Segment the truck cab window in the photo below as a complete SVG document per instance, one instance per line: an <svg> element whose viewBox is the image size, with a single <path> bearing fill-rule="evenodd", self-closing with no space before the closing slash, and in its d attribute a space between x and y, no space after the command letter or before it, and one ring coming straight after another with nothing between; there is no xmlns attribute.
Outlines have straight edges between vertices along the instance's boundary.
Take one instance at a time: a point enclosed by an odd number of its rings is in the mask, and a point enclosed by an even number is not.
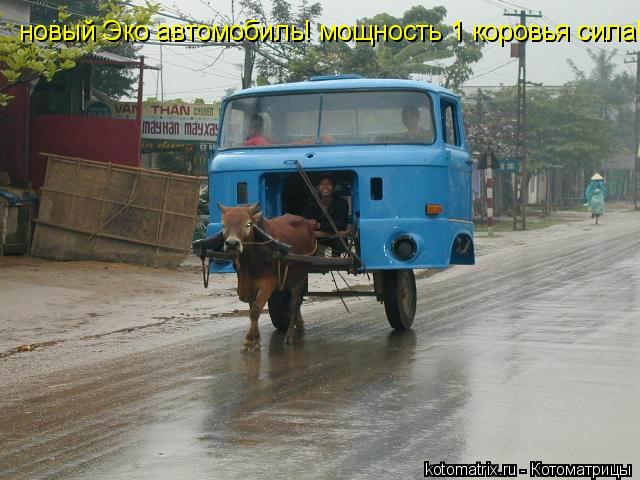
<svg viewBox="0 0 640 480"><path fill-rule="evenodd" d="M460 142L456 108L456 104L446 101L442 101L442 117L444 141L447 145L460 146Z"/></svg>

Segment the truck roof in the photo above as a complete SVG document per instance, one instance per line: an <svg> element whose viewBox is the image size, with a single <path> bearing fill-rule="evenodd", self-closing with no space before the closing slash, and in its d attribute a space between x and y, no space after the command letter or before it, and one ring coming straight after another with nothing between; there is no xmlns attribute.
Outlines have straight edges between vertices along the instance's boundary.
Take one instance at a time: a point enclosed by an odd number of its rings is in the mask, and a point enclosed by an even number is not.
<svg viewBox="0 0 640 480"><path fill-rule="evenodd" d="M334 90L367 89L390 88L399 89L415 89L429 91L437 93L443 93L457 97L459 96L444 87L427 82L413 80L393 79L377 79L357 78L357 76L337 75L335 76L326 76L313 78L309 81L279 84L249 88L232 94L229 98L233 98L239 96L265 94L292 93Z"/></svg>

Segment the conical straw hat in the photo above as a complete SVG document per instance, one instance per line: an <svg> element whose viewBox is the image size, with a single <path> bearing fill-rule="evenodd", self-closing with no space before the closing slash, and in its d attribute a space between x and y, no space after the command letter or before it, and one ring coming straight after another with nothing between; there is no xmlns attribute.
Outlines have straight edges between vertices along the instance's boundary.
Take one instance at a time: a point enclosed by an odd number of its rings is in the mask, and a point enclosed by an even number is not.
<svg viewBox="0 0 640 480"><path fill-rule="evenodd" d="M591 178L591 180L603 180L603 177L599 174L598 173L594 174Z"/></svg>

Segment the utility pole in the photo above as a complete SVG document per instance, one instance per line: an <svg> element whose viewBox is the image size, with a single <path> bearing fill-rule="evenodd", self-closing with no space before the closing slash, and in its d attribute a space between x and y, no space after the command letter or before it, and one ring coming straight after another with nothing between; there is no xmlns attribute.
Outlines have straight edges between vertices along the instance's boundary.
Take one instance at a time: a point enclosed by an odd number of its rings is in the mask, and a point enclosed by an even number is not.
<svg viewBox="0 0 640 480"><path fill-rule="evenodd" d="M493 237L493 231L495 223L494 218L494 188L493 167L495 155L492 148L490 148L487 154L486 184L487 208L487 229L489 237Z"/></svg>
<svg viewBox="0 0 640 480"><path fill-rule="evenodd" d="M162 45L160 45L160 65L161 63L160 70L160 76L161 96L161 102L164 102L164 92L163 71L163 56Z"/></svg>
<svg viewBox="0 0 640 480"><path fill-rule="evenodd" d="M143 97L144 75L145 58L142 54L140 57L139 70L138 89L137 94L136 117L136 124L139 130L138 136L138 140L137 157L138 165L142 164L141 150L142 142L142 121Z"/></svg>
<svg viewBox="0 0 640 480"><path fill-rule="evenodd" d="M519 62L517 92L518 100L516 134L516 158L520 160L520 183L521 205L522 229L526 230L526 209L528 189L527 184L526 158L527 148L527 120L526 87L527 83L526 76L526 42L519 42L517 51ZM536 13L531 11L520 10L511 12L505 11L503 15L508 16L519 17L520 21L520 25L526 26L527 18L535 17L542 18L541 10ZM517 217L515 205L514 206L514 220L513 229L517 230ZM514 204L517 202L517 186L515 189Z"/></svg>
<svg viewBox="0 0 640 480"><path fill-rule="evenodd" d="M625 60L625 63L636 63L636 87L635 110L635 132L634 165L633 175L634 193L634 208L638 210L638 180L639 182L638 173L640 150L639 128L640 118L640 51L633 52L627 52L627 56L633 56L636 58L632 60Z"/></svg>
<svg viewBox="0 0 640 480"><path fill-rule="evenodd" d="M244 65L242 79L242 89L250 88L252 80L253 69L255 58L255 54L254 50L255 46L249 41L244 41Z"/></svg>
<svg viewBox="0 0 640 480"><path fill-rule="evenodd" d="M482 120L482 90L478 88L476 99L476 128L478 134L481 130ZM482 221L484 216L485 210L485 189L483 188L486 184L485 169L480 169L481 177L480 200L480 216ZM483 153L486 155L486 147Z"/></svg>
<svg viewBox="0 0 640 480"><path fill-rule="evenodd" d="M163 52L162 43L161 41L159 46L160 64L160 70L159 74L156 78L156 102L159 98L161 102L164 102L164 89L163 74L164 70L163 59ZM162 24L167 22L166 18L162 17L155 17L155 23ZM161 91L160 97L158 94L158 81L160 85L160 93Z"/></svg>

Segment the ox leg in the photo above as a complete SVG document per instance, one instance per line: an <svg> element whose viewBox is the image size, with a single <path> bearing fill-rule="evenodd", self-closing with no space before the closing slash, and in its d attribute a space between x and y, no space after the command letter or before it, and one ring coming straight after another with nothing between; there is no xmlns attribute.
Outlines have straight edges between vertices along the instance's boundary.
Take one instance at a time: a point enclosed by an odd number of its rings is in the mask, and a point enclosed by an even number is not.
<svg viewBox="0 0 640 480"><path fill-rule="evenodd" d="M258 292L254 301L250 302L250 318L251 324L246 336L242 351L246 352L259 351L261 346L260 343L261 337L258 325L259 318L264 307L271 295L275 287L276 281L275 279L265 279L260 283Z"/></svg>
<svg viewBox="0 0 640 480"><path fill-rule="evenodd" d="M289 315L291 320L285 336L284 343L286 345L294 344L296 333L300 338L304 336L304 326L300 312L300 308L302 301L302 297L305 286L304 284L291 289L291 301L289 307Z"/></svg>
<svg viewBox="0 0 640 480"><path fill-rule="evenodd" d="M305 333L304 322L301 315L300 307L298 307L297 313L295 319L296 329L298 333L299 337L303 337Z"/></svg>

